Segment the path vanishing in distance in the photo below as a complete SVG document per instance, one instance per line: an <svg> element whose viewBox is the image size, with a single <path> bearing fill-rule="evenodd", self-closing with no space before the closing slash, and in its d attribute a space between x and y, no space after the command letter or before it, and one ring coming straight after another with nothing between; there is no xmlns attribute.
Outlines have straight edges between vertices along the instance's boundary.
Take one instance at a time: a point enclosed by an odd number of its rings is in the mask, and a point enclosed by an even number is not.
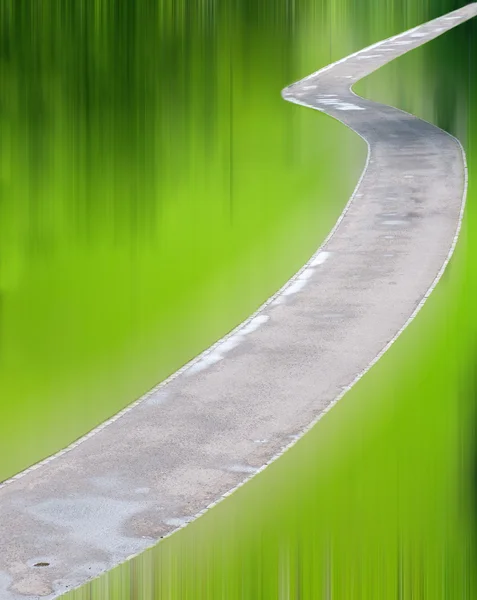
<svg viewBox="0 0 477 600"><path fill-rule="evenodd" d="M55 598L158 542L159 538L183 525L269 463L336 402L394 340L417 311L440 276L457 240L466 191L465 155L458 141L438 128L401 111L355 96L349 86L387 63L476 15L477 3L375 45L334 64L282 91L286 99L327 113L360 134L370 144L367 165L353 197L324 245L291 281L244 324L139 401L73 445L0 486L0 600Z"/></svg>

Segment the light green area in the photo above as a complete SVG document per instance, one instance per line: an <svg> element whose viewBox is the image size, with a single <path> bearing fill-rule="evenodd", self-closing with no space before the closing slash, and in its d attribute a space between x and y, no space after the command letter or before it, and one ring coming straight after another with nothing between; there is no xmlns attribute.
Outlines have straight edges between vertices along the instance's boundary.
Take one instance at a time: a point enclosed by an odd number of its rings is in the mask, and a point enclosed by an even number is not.
<svg viewBox="0 0 477 600"><path fill-rule="evenodd" d="M477 216L476 89L472 76L475 56L475 23L452 33L373 75L356 88L379 100L392 102L450 129L465 141L469 164L470 185L464 229L453 260L422 312L390 350L320 423L274 464L202 517L147 552L65 598L72 599L245 599L252 598L366 600L465 600L477 597L475 437L475 303L477 280L475 269ZM381 38L393 33L383 26ZM411 16L406 26L417 24Z"/></svg>

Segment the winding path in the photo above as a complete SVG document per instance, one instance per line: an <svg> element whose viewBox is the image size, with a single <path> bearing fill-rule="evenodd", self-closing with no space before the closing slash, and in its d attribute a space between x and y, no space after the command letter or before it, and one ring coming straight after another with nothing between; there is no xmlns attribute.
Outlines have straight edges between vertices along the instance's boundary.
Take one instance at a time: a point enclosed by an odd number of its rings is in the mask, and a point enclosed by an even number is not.
<svg viewBox="0 0 477 600"><path fill-rule="evenodd" d="M303 269L248 321L148 395L69 448L0 486L0 599L54 598L154 544L157 540L188 521L266 465L330 407L372 365L416 313L439 278L453 250L458 233L466 191L465 157L459 142L438 128L401 111L354 96L349 86L386 63L476 15L476 3L359 52L285 89L285 99L329 113L366 139L370 148L366 169L351 200L327 241Z"/></svg>

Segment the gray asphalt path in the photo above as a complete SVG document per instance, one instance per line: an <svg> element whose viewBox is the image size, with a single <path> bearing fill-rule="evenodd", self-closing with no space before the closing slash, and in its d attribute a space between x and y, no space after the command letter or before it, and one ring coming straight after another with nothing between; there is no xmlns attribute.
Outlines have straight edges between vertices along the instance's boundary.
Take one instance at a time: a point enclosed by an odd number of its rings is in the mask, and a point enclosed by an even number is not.
<svg viewBox="0 0 477 600"><path fill-rule="evenodd" d="M349 86L396 57L428 41L477 14L477 4L471 5L361 52L285 89L284 98L327 112L366 138L370 151L367 167L350 204L326 244L287 287L243 326L115 420L67 451L0 487L0 600L54 598L148 547L217 500L272 459L339 397L391 342L415 312L438 277L455 242L465 194L464 154L457 140L437 128L403 112L354 96Z"/></svg>

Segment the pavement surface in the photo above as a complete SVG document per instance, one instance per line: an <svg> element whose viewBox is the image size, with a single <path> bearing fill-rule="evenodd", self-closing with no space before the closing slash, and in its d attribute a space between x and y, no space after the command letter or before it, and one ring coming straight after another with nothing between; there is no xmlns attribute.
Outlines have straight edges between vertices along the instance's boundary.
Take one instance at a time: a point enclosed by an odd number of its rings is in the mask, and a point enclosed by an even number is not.
<svg viewBox="0 0 477 600"><path fill-rule="evenodd" d="M359 133L370 145L367 166L351 200L325 244L285 288L248 321L148 395L69 448L0 486L0 600L55 598L156 543L159 538L181 526L266 465L327 410L381 354L418 310L441 274L456 241L465 195L466 178L464 153L457 140L432 125L393 108L359 98L349 90L352 84L376 69L476 15L477 3L361 51L285 89L284 98L326 112Z"/></svg>

